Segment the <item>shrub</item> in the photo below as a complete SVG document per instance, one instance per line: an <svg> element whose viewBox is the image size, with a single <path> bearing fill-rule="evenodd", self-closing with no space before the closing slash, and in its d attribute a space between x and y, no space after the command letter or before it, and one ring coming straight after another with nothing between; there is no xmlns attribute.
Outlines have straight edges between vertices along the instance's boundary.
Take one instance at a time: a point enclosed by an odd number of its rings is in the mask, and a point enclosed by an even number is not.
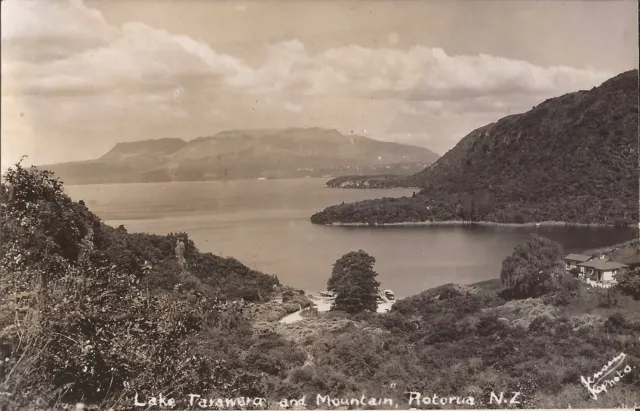
<svg viewBox="0 0 640 411"><path fill-rule="evenodd" d="M483 315L480 320L476 327L476 331L479 336L484 337L496 334L504 336L505 335L505 331L509 329L508 325L505 321L501 320L495 315Z"/></svg>
<svg viewBox="0 0 640 411"><path fill-rule="evenodd" d="M536 298L530 298L523 300L512 300L503 305L485 310L488 313L494 314L499 317L504 317L508 319L513 319L513 324L524 328L528 328L531 322L536 318L541 316L552 317L556 314L558 310L555 307L545 304L542 299Z"/></svg>
<svg viewBox="0 0 640 411"><path fill-rule="evenodd" d="M508 294L518 298L536 297L544 294L552 288L552 280L556 274L563 272L562 255L562 250L560 245L550 240L535 236L535 237L515 247L513 254L505 259L502 264L501 279Z"/></svg>
<svg viewBox="0 0 640 411"><path fill-rule="evenodd" d="M537 317L530 323L529 327L529 331L544 332L550 331L554 328L555 324L555 319L549 316L543 315L538 317Z"/></svg>
<svg viewBox="0 0 640 411"><path fill-rule="evenodd" d="M568 305L574 296L573 294L565 290L558 290L560 291L555 291L547 294L543 296L543 301L547 304L558 306L564 306Z"/></svg>
<svg viewBox="0 0 640 411"><path fill-rule="evenodd" d="M293 291L289 290L287 290L282 293L282 299L283 303L286 303L292 300L294 296L294 295Z"/></svg>
<svg viewBox="0 0 640 411"><path fill-rule="evenodd" d="M624 315L620 312L616 312L608 317L608 318L605 322L605 329L610 332L615 332L627 328L628 322Z"/></svg>
<svg viewBox="0 0 640 411"><path fill-rule="evenodd" d="M449 299L460 296L463 294L459 291L453 286L446 286L442 291L440 294L438 298L441 300Z"/></svg>
<svg viewBox="0 0 640 411"><path fill-rule="evenodd" d="M615 287L623 293L631 296L636 300L640 299L640 268L636 268L632 270L621 270L616 276L617 283Z"/></svg>
<svg viewBox="0 0 640 411"><path fill-rule="evenodd" d="M599 302L598 306L604 308L611 308L617 306L619 301L618 290L614 287L609 288L603 293L599 295Z"/></svg>
<svg viewBox="0 0 640 411"><path fill-rule="evenodd" d="M576 278L576 276L572 273L562 272L555 276L554 278L556 282L558 288L569 293L573 295L576 294L580 290L581 284L580 280Z"/></svg>

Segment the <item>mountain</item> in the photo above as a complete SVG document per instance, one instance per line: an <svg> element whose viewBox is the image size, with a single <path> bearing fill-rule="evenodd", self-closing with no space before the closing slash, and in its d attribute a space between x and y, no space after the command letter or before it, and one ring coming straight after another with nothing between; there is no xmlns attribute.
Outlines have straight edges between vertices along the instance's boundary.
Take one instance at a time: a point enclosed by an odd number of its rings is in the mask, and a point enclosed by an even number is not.
<svg viewBox="0 0 640 411"><path fill-rule="evenodd" d="M473 131L431 166L409 178L424 189L413 199L385 199L331 207L313 216L312 221L318 223L387 223L452 220L518 223L541 221L562 221L576 223L627 223L638 219L638 70L633 70L619 75L588 91L580 91L547 100L525 113L509 116Z"/></svg>
<svg viewBox="0 0 640 411"><path fill-rule="evenodd" d="M106 154L95 160L39 166L52 171L68 184L116 183L137 182L189 181L247 178L277 178L353 174L369 174L393 171L408 174L422 169L436 160L439 156L425 148L380 141L357 135L344 135L335 130L316 128L290 128L271 130L237 130L221 132L213 136L197 138L188 142L178 139L164 139L119 143Z"/></svg>

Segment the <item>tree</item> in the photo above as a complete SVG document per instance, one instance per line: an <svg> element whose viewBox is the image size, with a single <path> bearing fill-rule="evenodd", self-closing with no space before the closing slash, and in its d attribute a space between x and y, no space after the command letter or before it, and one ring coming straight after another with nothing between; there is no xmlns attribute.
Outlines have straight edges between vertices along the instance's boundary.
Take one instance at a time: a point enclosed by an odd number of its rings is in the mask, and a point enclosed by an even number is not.
<svg viewBox="0 0 640 411"><path fill-rule="evenodd" d="M552 288L554 277L563 273L562 259L563 255L561 246L557 243L542 237L536 236L524 243L516 246L512 255L503 260L501 274L501 280L508 294L518 298L525 298L541 296Z"/></svg>
<svg viewBox="0 0 640 411"><path fill-rule="evenodd" d="M640 268L636 268L632 270L626 269L621 270L615 277L617 282L616 288L617 288L623 293L631 296L636 300L640 299Z"/></svg>
<svg viewBox="0 0 640 411"><path fill-rule="evenodd" d="M334 263L332 273L327 286L328 290L336 292L336 297L333 309L343 311L350 313L358 313L367 310L375 312L377 309L377 299L380 283L375 279L377 274L373 269L376 259L365 252L366 251L360 250L356 252L350 252L344 255Z"/></svg>

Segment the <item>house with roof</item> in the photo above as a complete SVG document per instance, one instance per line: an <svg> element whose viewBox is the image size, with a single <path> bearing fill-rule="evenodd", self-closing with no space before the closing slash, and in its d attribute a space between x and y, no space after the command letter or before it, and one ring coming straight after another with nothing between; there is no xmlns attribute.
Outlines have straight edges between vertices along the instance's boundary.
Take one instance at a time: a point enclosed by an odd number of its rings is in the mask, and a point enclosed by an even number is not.
<svg viewBox="0 0 640 411"><path fill-rule="evenodd" d="M615 276L619 271L621 269L629 267L625 264L606 259L603 255L599 258L596 258L583 262L577 264L578 267L584 275L584 278L587 283L592 285L608 287L616 283Z"/></svg>
<svg viewBox="0 0 640 411"><path fill-rule="evenodd" d="M591 256L579 254L570 254L564 257L565 267L566 271L569 271L573 269L578 269L580 273L584 274L584 267L579 267L578 264L586 262L594 258Z"/></svg>

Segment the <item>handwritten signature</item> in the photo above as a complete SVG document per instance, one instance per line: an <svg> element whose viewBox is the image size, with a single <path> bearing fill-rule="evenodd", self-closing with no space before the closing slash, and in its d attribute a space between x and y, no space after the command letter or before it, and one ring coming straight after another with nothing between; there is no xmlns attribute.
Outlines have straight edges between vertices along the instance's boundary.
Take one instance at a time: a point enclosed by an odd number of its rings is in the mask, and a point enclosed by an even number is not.
<svg viewBox="0 0 640 411"><path fill-rule="evenodd" d="M597 400L600 393L607 392L607 388L615 385L624 376L632 371L632 367L630 365L626 365L621 371L616 371L623 365L626 358L626 354L622 353L615 357L604 366L596 373L592 376L586 379L581 375L581 383L587 388L593 399Z"/></svg>

